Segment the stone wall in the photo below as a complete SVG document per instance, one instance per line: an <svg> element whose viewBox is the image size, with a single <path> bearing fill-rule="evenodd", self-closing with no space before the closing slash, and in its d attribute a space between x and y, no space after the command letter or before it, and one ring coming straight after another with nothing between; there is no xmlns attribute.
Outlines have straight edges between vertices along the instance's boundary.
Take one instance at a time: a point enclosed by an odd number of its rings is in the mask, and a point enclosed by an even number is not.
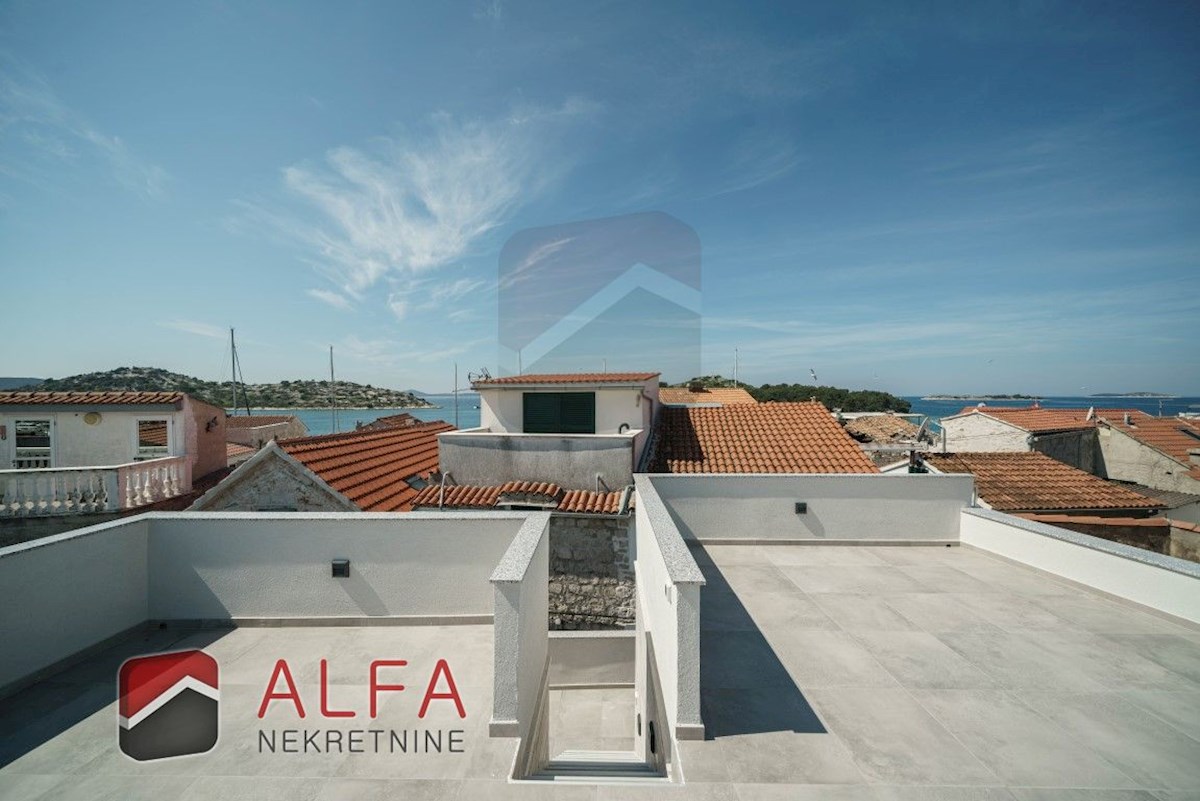
<svg viewBox="0 0 1200 801"><path fill-rule="evenodd" d="M271 457L239 468L240 472L234 474L216 487L212 493L203 497L191 509L198 511L355 511L356 507L338 498L316 481L301 467L286 461L284 457L271 455Z"/></svg>
<svg viewBox="0 0 1200 801"><path fill-rule="evenodd" d="M550 543L549 626L551 630L606 629L631 628L635 623L635 587L633 557L630 551L630 517L600 516L552 515L550 526Z"/></svg>

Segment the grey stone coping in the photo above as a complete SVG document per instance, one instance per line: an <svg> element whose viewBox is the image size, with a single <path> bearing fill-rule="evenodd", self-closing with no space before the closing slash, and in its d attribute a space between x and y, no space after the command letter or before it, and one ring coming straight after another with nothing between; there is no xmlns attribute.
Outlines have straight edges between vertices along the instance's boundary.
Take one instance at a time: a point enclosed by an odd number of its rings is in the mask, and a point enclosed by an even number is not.
<svg viewBox="0 0 1200 801"><path fill-rule="evenodd" d="M664 561L670 579L674 584L685 583L704 585L706 581L686 542L680 533L666 506L658 494L650 478L642 473L634 476L638 497L638 506L647 516Z"/></svg>
<svg viewBox="0 0 1200 801"><path fill-rule="evenodd" d="M522 582L542 537L548 533L550 514L546 512L521 513L526 515L526 519L509 546L490 578L491 583L510 582Z"/></svg>
<svg viewBox="0 0 1200 801"><path fill-rule="evenodd" d="M1194 578L1200 579L1200 564L1186 560L1111 541L1105 539L983 508L965 508L962 513L1008 525L1025 531L1145 564Z"/></svg>
<svg viewBox="0 0 1200 801"><path fill-rule="evenodd" d="M600 629L598 630L559 630L549 631L548 635L550 639L621 639L636 637L636 629Z"/></svg>

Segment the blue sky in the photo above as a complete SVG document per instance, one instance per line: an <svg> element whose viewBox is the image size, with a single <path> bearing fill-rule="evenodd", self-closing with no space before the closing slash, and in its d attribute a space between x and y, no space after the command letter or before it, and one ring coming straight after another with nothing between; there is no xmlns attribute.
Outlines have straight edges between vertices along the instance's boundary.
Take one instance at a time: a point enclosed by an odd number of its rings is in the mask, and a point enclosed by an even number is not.
<svg viewBox="0 0 1200 801"><path fill-rule="evenodd" d="M922 4L911 12L894 3L825 5L502 3L0 3L0 273L9 302L0 317L0 375L57 376L138 363L218 379L227 369L226 328L236 326L247 380L321 377L332 343L341 377L397 388L448 389L455 359L465 370L497 365L497 262L505 241L522 229L646 211L664 211L695 229L703 246L703 370L731 374L735 346L747 382L806 380L812 367L824 383L914 393L1156 390L1200 394L1200 50L1200 7L1187 3L1068 3ZM636 353L613 356L607 367L665 369L641 363Z"/></svg>

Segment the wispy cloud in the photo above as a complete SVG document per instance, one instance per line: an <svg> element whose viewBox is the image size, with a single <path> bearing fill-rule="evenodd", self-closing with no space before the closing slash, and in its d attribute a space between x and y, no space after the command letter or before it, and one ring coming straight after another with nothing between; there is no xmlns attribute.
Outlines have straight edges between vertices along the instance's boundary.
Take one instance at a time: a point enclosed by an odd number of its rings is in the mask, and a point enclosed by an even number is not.
<svg viewBox="0 0 1200 801"><path fill-rule="evenodd" d="M208 338L221 339L227 335L226 329L210 324L184 319L177 319L159 323L161 327L180 331L191 334Z"/></svg>
<svg viewBox="0 0 1200 801"><path fill-rule="evenodd" d="M305 291L309 296L335 308L341 310L348 310L352 308L353 304L351 300L344 295L337 292L323 289L312 288Z"/></svg>
<svg viewBox="0 0 1200 801"><path fill-rule="evenodd" d="M521 205L537 195L566 168L553 146L563 126L596 109L589 102L573 99L556 108L522 107L497 120L460 121L446 114L437 114L419 131L378 138L366 147L341 146L328 152L322 162L293 165L283 170L283 194L272 201L239 204L254 220L265 223L301 251L302 257L334 285L341 299L360 299L385 276L412 278L446 266L464 256L484 236L508 220ZM401 308L395 292L386 300L394 312ZM465 285L453 285L442 292L463 294ZM330 303L329 293L318 294L308 293Z"/></svg>
<svg viewBox="0 0 1200 801"><path fill-rule="evenodd" d="M122 139L97 128L81 113L67 106L44 78L7 58L0 58L0 143L7 142L0 160L0 172L37 184L46 184L50 179L29 160L48 160L57 164L79 162L86 158L98 159L111 173L115 180L130 190L148 198L162 198L170 176L164 169L136 155Z"/></svg>

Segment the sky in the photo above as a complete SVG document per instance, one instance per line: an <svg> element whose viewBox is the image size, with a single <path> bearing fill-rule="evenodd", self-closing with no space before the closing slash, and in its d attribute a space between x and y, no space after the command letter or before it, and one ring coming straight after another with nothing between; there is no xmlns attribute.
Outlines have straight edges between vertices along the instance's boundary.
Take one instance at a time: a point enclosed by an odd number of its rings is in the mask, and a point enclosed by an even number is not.
<svg viewBox="0 0 1200 801"><path fill-rule="evenodd" d="M702 371L732 375L736 347L740 379L751 383L810 382L907 394L995 392L1053 394L1130 391L1200 392L1200 6L1192 3L805 3L227 2L61 3L0 1L0 275L7 304L0 316L0 375L54 377L131 365L162 367L208 379L228 376L228 328L236 327L241 366L247 382L324 377L332 344L340 378L400 389L449 390L454 371L501 370L497 341L501 251L522 230L658 211L691 228L700 242ZM645 364L628 348L578 370L650 369L678 381L671 364Z"/></svg>

